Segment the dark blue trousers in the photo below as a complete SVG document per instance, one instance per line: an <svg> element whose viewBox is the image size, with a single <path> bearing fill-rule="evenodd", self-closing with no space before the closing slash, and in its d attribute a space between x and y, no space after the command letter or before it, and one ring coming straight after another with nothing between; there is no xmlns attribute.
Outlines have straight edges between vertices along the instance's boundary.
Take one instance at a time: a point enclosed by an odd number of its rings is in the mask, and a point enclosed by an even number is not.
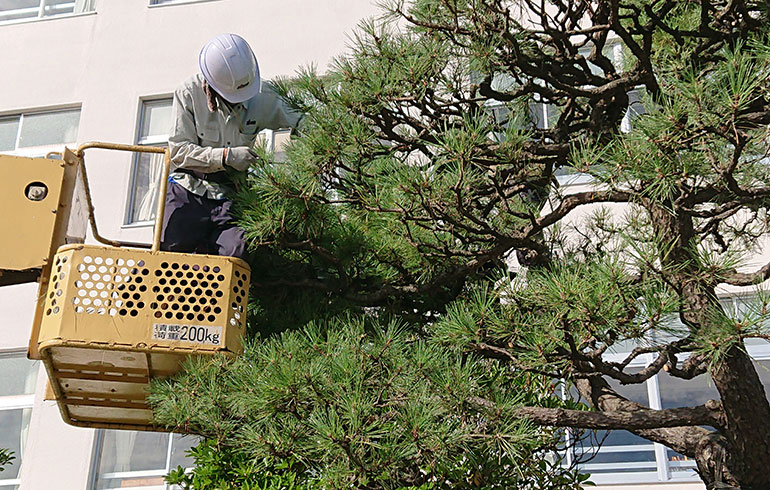
<svg viewBox="0 0 770 490"><path fill-rule="evenodd" d="M168 185L161 243L161 250L173 252L194 253L228 256L243 258L245 253L244 231L236 225L230 211L233 202L227 199L215 200L194 194L175 182L169 181Z"/></svg>

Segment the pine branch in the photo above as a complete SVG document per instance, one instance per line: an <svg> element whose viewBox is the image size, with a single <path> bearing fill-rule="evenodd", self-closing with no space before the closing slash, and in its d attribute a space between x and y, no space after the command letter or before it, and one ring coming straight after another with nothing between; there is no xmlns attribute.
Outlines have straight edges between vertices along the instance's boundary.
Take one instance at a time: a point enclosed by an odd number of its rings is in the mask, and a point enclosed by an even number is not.
<svg viewBox="0 0 770 490"><path fill-rule="evenodd" d="M705 404L693 407L684 407L661 410L639 409L632 411L604 411L600 412L573 410L558 408L522 407L515 410L517 416L526 418L538 424L556 427L573 427L577 428L611 430L615 429L630 430L667 428L675 427L709 425L714 426L722 423L721 406L718 401L711 400Z"/></svg>
<svg viewBox="0 0 770 490"><path fill-rule="evenodd" d="M583 205L601 203L624 203L631 202L634 197L632 193L623 191L611 190L605 191L591 191L567 195L561 201L557 207L551 212L541 217L536 220L536 225L527 230L528 234L533 234L558 222L578 207Z"/></svg>
<svg viewBox="0 0 770 490"><path fill-rule="evenodd" d="M703 353L689 356L683 363L681 368L677 367L676 357L668 364L664 367L664 371L670 375L682 379L692 379L707 372L708 359Z"/></svg>
<svg viewBox="0 0 770 490"><path fill-rule="evenodd" d="M696 425L690 426L680 426L634 429L630 431L649 440L663 444L676 451L692 458L696 458L696 454L705 441L711 438L714 432ZM605 412L633 412L651 409L640 404L631 401L620 395L610 387L607 381L600 377L595 376L588 378L576 380L576 386L581 395L595 408ZM711 425L717 427L724 427L723 415L719 415Z"/></svg>
<svg viewBox="0 0 770 490"><path fill-rule="evenodd" d="M750 273L740 273L734 270L729 274L722 278L722 282L735 286L747 286L759 284L770 278L770 262L761 267L760 269Z"/></svg>

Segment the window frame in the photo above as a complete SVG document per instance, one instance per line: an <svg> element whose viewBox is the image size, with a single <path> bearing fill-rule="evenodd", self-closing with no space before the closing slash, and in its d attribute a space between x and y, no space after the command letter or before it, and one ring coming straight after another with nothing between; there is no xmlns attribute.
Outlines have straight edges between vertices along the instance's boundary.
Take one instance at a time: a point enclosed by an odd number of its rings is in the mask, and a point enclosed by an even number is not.
<svg viewBox="0 0 770 490"><path fill-rule="evenodd" d="M649 442L654 449L656 470L650 471L611 472L612 468L623 469L634 467L635 463L590 463L579 466L591 474L590 480L598 485L641 484L655 484L696 483L701 481L696 472L696 464L694 460L675 461L669 459L669 448L659 443ZM739 314L742 305L756 299L756 294L734 293L720 297L720 301L728 313ZM660 379L661 374L656 374L645 381L650 409L663 409ZM754 362L770 362L770 341L765 343L746 345L746 350ZM654 354L648 353L633 360L628 367L644 368L655 359ZM603 358L607 361L621 362L631 350L632 346L622 351L604 353ZM597 453L632 452L635 446L603 446L598 449ZM572 464L574 460L573 447L565 451L565 464ZM567 429L564 434L569 444L571 436L571 430ZM603 469L610 470L605 473L590 473ZM681 354L680 360L686 359L687 354ZM649 467L646 463L638 466Z"/></svg>
<svg viewBox="0 0 770 490"><path fill-rule="evenodd" d="M170 108L173 103L173 94L170 93L140 98L137 114L136 133L134 139L137 145L144 146L156 146L167 147L169 134L141 137L145 126L149 121L145 121L145 115L148 113L147 108L153 105L162 105L167 102ZM155 222L154 218L150 220L132 221L137 198L136 194L137 180L142 153L135 153L132 158L122 228L139 228L152 226Z"/></svg>
<svg viewBox="0 0 770 490"><path fill-rule="evenodd" d="M26 147L19 147L25 117L45 115L66 112L78 112L78 119L77 132L79 135L80 125L80 118L82 115L82 109L80 105L68 106L45 109L40 109L0 114L0 120L15 119L19 120L13 150L0 150L0 154L24 157L40 157L52 152L62 152L65 146L69 144L75 144L77 141L77 135L74 141L67 141L45 145Z"/></svg>
<svg viewBox="0 0 770 490"><path fill-rule="evenodd" d="M67 11L62 13L46 14L46 4L48 0L37 0L38 4L36 7L25 7L6 10L0 10L0 26L31 22L80 16L92 15L97 14L96 3L92 10L88 10L81 12L74 12L76 1L73 0L64 5L72 5L72 11ZM28 11L31 13L36 11L37 15L24 16L19 18L5 19L4 17L8 16L13 12L18 12L20 11Z"/></svg>
<svg viewBox="0 0 770 490"><path fill-rule="evenodd" d="M4 411L19 410L30 410L30 414L34 408L35 390L31 393L16 395L0 395L0 412ZM7 488L12 488L21 484L20 474L23 461L23 454L14 454L13 464L19 464L19 471L16 478L4 478L4 472L0 473L0 490ZM0 349L0 359L11 358L20 358L27 359L26 350L22 349ZM36 365L35 380L36 382L39 375L40 365L40 361L31 361Z"/></svg>
<svg viewBox="0 0 770 490"><path fill-rule="evenodd" d="M95 439L94 447L91 464L91 474L88 487L89 490L96 490L100 481L106 480L139 478L150 478L165 477L169 472L176 468L171 466L174 444L174 435L185 436L182 434L178 434L171 432L165 432L159 433L168 437L165 454L164 469L112 472L100 474L100 468L102 456L102 451L104 447L104 439L108 430L102 429L97 429ZM140 485L130 487L138 490L173 490L179 488L165 482L160 485ZM192 468L186 468L187 472Z"/></svg>
<svg viewBox="0 0 770 490"><path fill-rule="evenodd" d="M653 452L654 461L644 462L594 463L590 461L578 466L591 474L590 480L596 484L655 483L670 481L661 479L661 451L665 451L665 446L650 441L649 444L631 445L603 446L597 449L593 447L584 447L582 455L594 449L596 454L628 453L637 451L646 453ZM652 409L660 409L660 398L656 375L645 382L648 404ZM643 354L630 362L627 368L644 368L654 360L653 354ZM604 355L605 360L621 362L629 352L624 351L608 353ZM574 460L576 447L566 451L566 465L572 465ZM613 469L624 469L637 467L648 471L621 472L612 472ZM571 429L567 429L565 435L569 444L572 434ZM598 470L609 470L605 473L591 473ZM651 381L655 377L655 382Z"/></svg>

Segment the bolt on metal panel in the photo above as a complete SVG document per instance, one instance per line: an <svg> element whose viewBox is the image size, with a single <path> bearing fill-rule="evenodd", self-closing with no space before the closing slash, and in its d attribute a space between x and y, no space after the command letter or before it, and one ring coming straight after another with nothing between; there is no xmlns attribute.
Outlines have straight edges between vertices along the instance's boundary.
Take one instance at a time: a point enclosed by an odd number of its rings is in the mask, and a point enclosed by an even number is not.
<svg viewBox="0 0 770 490"><path fill-rule="evenodd" d="M64 159L29 158L4 155L0 155L0 164L4 177L0 182L0 202L4 210L2 223L6 233L0 234L0 248L4 252L0 258L0 286L35 281L58 247L67 243L83 243L85 235L85 220L79 219L86 213L85 204L81 198L83 186L77 162L71 153Z"/></svg>

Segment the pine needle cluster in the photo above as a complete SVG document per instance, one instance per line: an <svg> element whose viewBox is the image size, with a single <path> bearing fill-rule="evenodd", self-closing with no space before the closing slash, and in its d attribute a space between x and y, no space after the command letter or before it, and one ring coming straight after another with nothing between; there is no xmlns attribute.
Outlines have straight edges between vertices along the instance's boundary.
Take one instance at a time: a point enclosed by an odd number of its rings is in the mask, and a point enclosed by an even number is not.
<svg viewBox="0 0 770 490"><path fill-rule="evenodd" d="M550 383L539 383L531 375L513 373L496 362L452 355L438 344L417 339L398 323L348 317L326 324L311 324L303 330L248 344L244 355L232 361L205 362L192 360L181 378L157 386L152 396L158 422L205 436L210 444L237 461L252 461L254 469L266 460L291 461L301 483L322 488L536 488L573 488L581 481L571 469L557 465L558 434L539 430L514 414L514 409L536 397L558 407L561 403Z"/></svg>

